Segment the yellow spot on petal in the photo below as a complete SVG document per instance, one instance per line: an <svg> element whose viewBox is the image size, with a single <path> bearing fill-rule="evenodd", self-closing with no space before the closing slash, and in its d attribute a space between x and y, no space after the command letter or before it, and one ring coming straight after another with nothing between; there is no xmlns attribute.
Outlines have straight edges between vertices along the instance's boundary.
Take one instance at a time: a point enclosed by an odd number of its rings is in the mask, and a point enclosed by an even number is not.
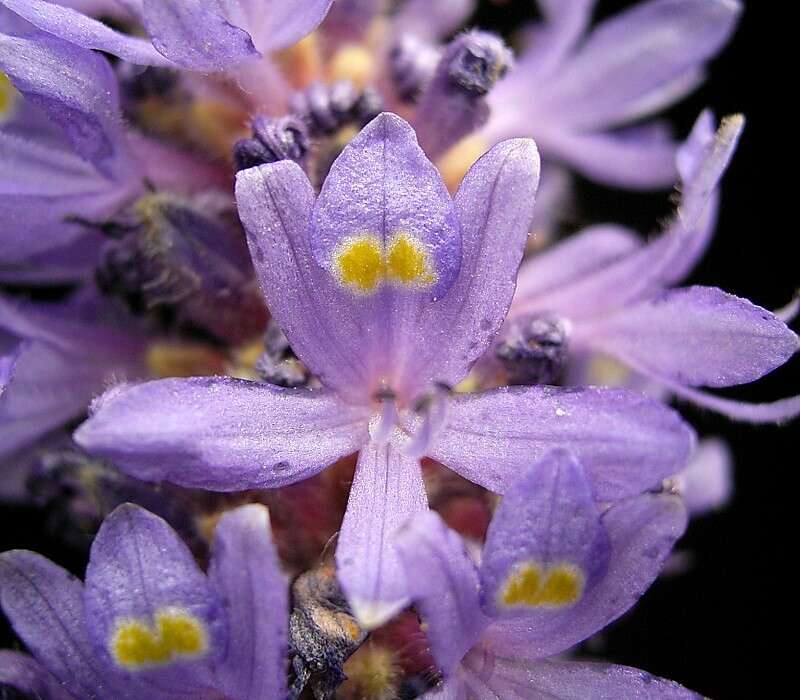
<svg viewBox="0 0 800 700"><path fill-rule="evenodd" d="M463 139L446 152L438 162L438 167L444 181L450 192L455 192L469 168L489 149L489 145L480 136L470 136Z"/></svg>
<svg viewBox="0 0 800 700"><path fill-rule="evenodd" d="M2 123L12 116L16 105L20 97L19 94L6 74L0 70L0 123Z"/></svg>
<svg viewBox="0 0 800 700"><path fill-rule="evenodd" d="M387 261L387 277L405 284L429 284L435 280L430 270L427 251L407 234L401 233L395 239L389 249Z"/></svg>
<svg viewBox="0 0 800 700"><path fill-rule="evenodd" d="M338 278L344 285L362 293L370 293L374 291L386 281L406 287L415 287L428 286L436 281L436 276L431 266L429 254L424 245L411 235L401 231L394 236L386 252L377 236L369 234L348 238L339 245L334 253L335 270Z"/></svg>
<svg viewBox="0 0 800 700"><path fill-rule="evenodd" d="M368 48L359 44L349 44L338 50L331 60L328 69L328 76L330 81L348 80L357 88L362 89L373 79L375 64L372 54Z"/></svg>
<svg viewBox="0 0 800 700"><path fill-rule="evenodd" d="M343 283L363 292L370 292L375 290L384 276L384 265L382 248L377 239L371 236L362 236L345 242L339 252L335 254L336 263Z"/></svg>
<svg viewBox="0 0 800 700"><path fill-rule="evenodd" d="M553 565L549 567L542 567L538 562L530 561L515 566L498 593L498 602L503 607L562 608L573 604L579 600L582 595L586 577L579 568L569 563Z"/></svg>
<svg viewBox="0 0 800 700"><path fill-rule="evenodd" d="M118 665L129 670L135 670L172 663L177 660L191 660L202 656L208 651L208 635L203 622L187 611L177 608L165 608L156 612L154 625L148 621L140 619L127 619L118 622L110 643L110 649L112 656Z"/></svg>

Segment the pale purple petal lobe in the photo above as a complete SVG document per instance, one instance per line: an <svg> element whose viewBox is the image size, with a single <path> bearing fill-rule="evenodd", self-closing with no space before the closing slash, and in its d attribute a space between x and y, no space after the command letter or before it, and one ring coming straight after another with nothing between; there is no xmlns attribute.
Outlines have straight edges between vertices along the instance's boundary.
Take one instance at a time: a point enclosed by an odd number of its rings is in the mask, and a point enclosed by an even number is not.
<svg viewBox="0 0 800 700"><path fill-rule="evenodd" d="M438 172L419 147L413 129L399 117L385 112L368 124L335 161L315 205L311 228L311 248L315 259L337 288L341 345L363 364L368 389L374 392L384 383L400 393L413 394L415 376L403 365L422 343L418 333L418 317L428 309L436 309L458 275L461 257L461 233L451 200Z"/></svg>
<svg viewBox="0 0 800 700"><path fill-rule="evenodd" d="M472 645L476 643L488 621L480 610L480 583L476 568L466 552L461 538L444 524L437 513L430 511L419 515L397 534L397 546L405 570L410 596L426 622L426 635L436 662L445 677L450 676Z"/></svg>
<svg viewBox="0 0 800 700"><path fill-rule="evenodd" d="M370 442L360 453L337 546L336 561L339 579L356 618L364 628L371 629L380 626L409 603L409 595L402 566L395 543L395 535L399 527L427 508L427 500L419 462L407 456L398 445L390 442L380 445Z"/></svg>
<svg viewBox="0 0 800 700"><path fill-rule="evenodd" d="M582 467L569 452L557 450L546 455L526 470L523 476L505 496L495 513L488 531L480 570L483 610L492 616L524 616L534 625L552 623L553 619L569 614L570 609L589 591L606 572L609 556L609 543L591 487Z"/></svg>
<svg viewBox="0 0 800 700"><path fill-rule="evenodd" d="M664 562L686 527L687 515L680 498L674 496L645 494L616 504L603 515L601 521L610 541L609 563L605 575L590 588L576 605L560 615L547 618L539 617L529 622L524 618L498 621L489 630L491 647L502 657L533 660L551 656L566 650L600 630L633 606L660 573Z"/></svg>
<svg viewBox="0 0 800 700"><path fill-rule="evenodd" d="M8 686L28 697L41 698L45 700L74 700L74 696L70 694L61 686L56 678L51 674L38 662L26 654L12 651L0 650L0 689L4 689Z"/></svg>
<svg viewBox="0 0 800 700"><path fill-rule="evenodd" d="M598 500L614 500L639 493L653 487L682 468L688 459L693 442L693 433L676 413L659 402L630 391L594 389L566 389L538 386L505 388L479 394L457 396L450 404L448 421L428 455L469 479L497 493L507 493L523 470L554 448L566 448L573 452L583 466Z"/></svg>
<svg viewBox="0 0 800 700"><path fill-rule="evenodd" d="M462 256L458 279L443 299L427 308L419 323L419 334L423 337L409 365L419 383L437 381L454 385L463 378L477 358L484 352L501 326L514 292L516 276L530 229L539 177L539 155L531 139L513 139L498 144L471 168L460 187L454 201L462 237Z"/></svg>
<svg viewBox="0 0 800 700"><path fill-rule="evenodd" d="M6 6L40 29L84 48L104 51L133 63L145 65L174 65L156 50L148 40L122 34L96 19L87 16L71 8L45 0L0 0Z"/></svg>
<svg viewBox="0 0 800 700"><path fill-rule="evenodd" d="M295 353L325 385L344 395L361 396L366 378L359 356L349 351L345 338L360 335L357 326L340 313L338 286L311 256L309 234L310 219L315 195L308 178L295 162L280 161L239 172L237 176L236 195L239 214L245 228L253 261L265 299L272 315L288 338Z"/></svg>
<svg viewBox="0 0 800 700"><path fill-rule="evenodd" d="M608 664L565 661L539 661L520 663L512 658L496 659L492 675L487 684L498 698L505 700L528 700L532 698L547 698L551 700L620 700L627 698L642 700L701 700L701 696L672 681L660 678L635 668Z"/></svg>
<svg viewBox="0 0 800 700"><path fill-rule="evenodd" d="M220 691L237 700L259 700L263 698L283 698L286 694L285 672L287 648L288 603L287 582L281 571L276 551L272 542L268 512L264 506L252 504L224 514L215 530L209 577L225 608L229 638L225 657L219 666L217 674Z"/></svg>
<svg viewBox="0 0 800 700"><path fill-rule="evenodd" d="M109 668L130 674L133 682L163 693L190 690L200 693L212 683L211 662L220 658L225 648L227 629L221 603L187 547L163 519L137 506L127 504L120 506L105 519L93 542L86 577L84 598L87 629L101 659ZM141 643L146 636L152 640L152 647ZM177 633L183 641L183 646L175 641Z"/></svg>
<svg viewBox="0 0 800 700"><path fill-rule="evenodd" d="M734 487L733 478L733 456L730 448L724 440L717 438L709 438L701 441L686 468L674 478L678 493L682 498L691 516L696 517L723 508L731 499Z"/></svg>
<svg viewBox="0 0 800 700"><path fill-rule="evenodd" d="M358 450L367 438L365 409L344 404L328 392L283 388L223 377L167 379L112 390L98 400L92 416L75 433L76 441L91 452L109 459L122 469L138 478L150 481L166 480L182 485L221 491L232 491L283 486L313 475L338 459Z"/></svg>
<svg viewBox="0 0 800 700"><path fill-rule="evenodd" d="M15 630L38 661L50 671L74 697L91 698L103 693L123 698L130 696L114 684L97 658L86 634L84 622L83 587L80 581L63 569L41 556L32 552L17 550L0 554L0 603Z"/></svg>
<svg viewBox="0 0 800 700"><path fill-rule="evenodd" d="M617 125L621 122L647 116L649 110L631 111L631 104L641 103L652 104L661 102L656 97L661 90L671 90L675 79L700 66L716 54L732 34L742 7L736 0L649 0L608 20L594 30L575 57L564 66L557 81L552 81L541 96L542 108L547 114L558 114L563 122L575 129L598 129Z"/></svg>
<svg viewBox="0 0 800 700"><path fill-rule="evenodd" d="M185 68L208 71L223 70L249 59L257 59L260 55L247 31L231 23L226 16L220 3L210 3L205 0L143 0L142 19L156 49L168 59Z"/></svg>
<svg viewBox="0 0 800 700"><path fill-rule="evenodd" d="M725 387L754 381L788 361L800 348L800 340L787 326L765 309L715 288L695 286L667 291L660 295L592 322L588 321L576 327L576 339L619 359L642 374L693 386Z"/></svg>

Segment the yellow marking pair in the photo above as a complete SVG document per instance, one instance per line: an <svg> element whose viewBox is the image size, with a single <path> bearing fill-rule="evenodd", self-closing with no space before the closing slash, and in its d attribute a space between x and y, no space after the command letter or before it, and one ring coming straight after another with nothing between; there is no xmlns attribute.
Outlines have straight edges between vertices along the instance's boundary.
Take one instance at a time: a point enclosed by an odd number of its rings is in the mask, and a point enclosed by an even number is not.
<svg viewBox="0 0 800 700"><path fill-rule="evenodd" d="M558 564L544 567L535 560L518 564L514 567L498 593L498 601L501 607L562 608L576 603L582 595L585 583L585 576L579 568L569 563Z"/></svg>
<svg viewBox="0 0 800 700"><path fill-rule="evenodd" d="M409 287L426 287L436 282L436 276L431 264L429 254L424 245L408 233L400 232L393 239L385 251L377 236L367 234L350 238L340 244L334 254L335 268L339 279L344 285L362 293L372 293L385 281Z"/></svg>
<svg viewBox="0 0 800 700"><path fill-rule="evenodd" d="M18 100L20 96L14 87L9 78L3 71L0 71L0 123L2 123L8 118L12 116Z"/></svg>
<svg viewBox="0 0 800 700"><path fill-rule="evenodd" d="M177 660L192 660L203 656L208 651L208 634L202 621L187 611L177 608L164 608L156 612L153 626L149 621L133 618L119 621L110 643L111 654L118 665L129 670L139 670L145 668L164 665Z"/></svg>

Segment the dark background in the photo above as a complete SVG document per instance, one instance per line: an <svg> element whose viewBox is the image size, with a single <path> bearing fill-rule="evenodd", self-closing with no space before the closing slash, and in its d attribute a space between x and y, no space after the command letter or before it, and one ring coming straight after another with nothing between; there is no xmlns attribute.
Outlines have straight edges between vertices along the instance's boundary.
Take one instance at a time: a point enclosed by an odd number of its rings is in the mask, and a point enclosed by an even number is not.
<svg viewBox="0 0 800 700"><path fill-rule="evenodd" d="M635 609L603 635L598 655L670 678L713 698L743 698L773 696L768 684L775 683L781 698L793 673L778 657L791 649L792 620L796 615L794 565L796 522L797 423L784 428L742 425L684 406L684 413L702 435L721 435L731 443L736 461L736 494L728 510L694 521L679 548L691 554L689 571L659 580ZM748 121L740 147L724 183L722 208L717 235L706 257L688 282L718 286L772 310L786 304L800 283L796 245L797 178L793 164L797 124L791 100L797 79L787 58L797 41L795 24L789 17L781 18L774 3L750 1L732 43L714 63L706 86L668 113L681 134L685 134L702 108L711 107L718 116L743 111ZM580 183L580 220L624 222L647 234L670 211L669 192L646 195L615 192ZM82 556L41 534L41 514L29 509L5 508L0 519L0 551L13 547L33 548L82 574ZM511 0L501 3L483 1L474 23L506 33L536 15L533 0ZM730 391L728 395L749 400L774 400L800 391L800 363L796 360L755 385ZM598 19L635 3L629 1L599 0L597 10ZM0 620L0 649L14 642Z"/></svg>

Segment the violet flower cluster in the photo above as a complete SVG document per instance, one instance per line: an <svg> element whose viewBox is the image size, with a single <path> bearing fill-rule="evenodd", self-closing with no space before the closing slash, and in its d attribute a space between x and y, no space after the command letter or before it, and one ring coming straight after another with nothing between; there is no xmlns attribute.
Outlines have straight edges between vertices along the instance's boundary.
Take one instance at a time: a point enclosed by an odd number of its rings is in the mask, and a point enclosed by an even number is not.
<svg viewBox="0 0 800 700"><path fill-rule="evenodd" d="M60 513L58 537L89 552L84 582L39 554L16 549L0 555L0 605L27 652L0 651L0 688L38 699L384 699L695 698L695 692L633 668L580 660L582 643L631 608L661 572L690 518L723 506L732 488L730 450L717 438L701 439L671 403L674 398L751 424L785 422L800 414L800 395L756 405L716 395L712 390L753 382L789 361L800 347L791 323L797 303L775 313L714 287L681 287L714 235L722 180L742 133L745 118L703 112L682 142L656 115L695 89L734 31L742 8L738 0L645 0L593 27L594 0L539 0L540 21L523 29L512 49L499 35L469 26L472 0L238 0L0 0L0 497ZM575 173L606 187L679 190L673 219L650 241L617 224L600 223L556 241Z"/></svg>

